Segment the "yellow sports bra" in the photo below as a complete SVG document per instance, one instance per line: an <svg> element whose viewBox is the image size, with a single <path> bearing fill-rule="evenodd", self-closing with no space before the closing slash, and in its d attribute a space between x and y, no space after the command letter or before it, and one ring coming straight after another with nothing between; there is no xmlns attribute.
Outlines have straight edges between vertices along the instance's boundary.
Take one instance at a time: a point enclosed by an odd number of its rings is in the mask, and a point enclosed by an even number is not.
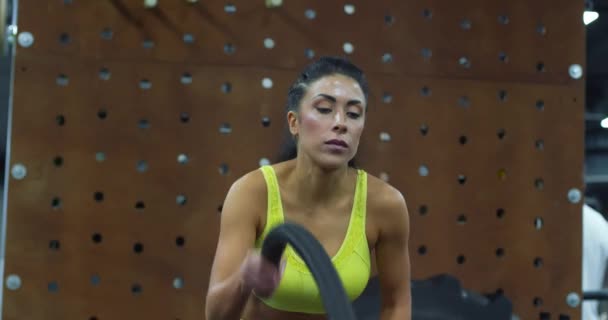
<svg viewBox="0 0 608 320"><path fill-rule="evenodd" d="M331 257L332 262L351 301L355 300L363 291L367 285L370 274L370 255L365 230L366 214L367 174L362 170L358 170L358 174L354 201L348 228L342 245L335 256ZM316 314L324 314L325 312L317 285L312 275L304 262L289 244L285 250L283 257L284 268L282 278L273 295L266 299L257 297L271 308L283 311ZM266 223L263 233L256 241L255 246L260 249L264 239L271 229L284 221L283 210L278 182L274 170L269 164L261 167L267 185L268 195L268 206Z"/></svg>

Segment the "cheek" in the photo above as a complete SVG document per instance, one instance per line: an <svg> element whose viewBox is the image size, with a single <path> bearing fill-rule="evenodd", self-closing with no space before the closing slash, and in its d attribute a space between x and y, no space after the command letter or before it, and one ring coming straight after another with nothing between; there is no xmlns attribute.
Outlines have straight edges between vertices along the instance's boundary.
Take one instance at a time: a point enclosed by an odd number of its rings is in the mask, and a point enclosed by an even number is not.
<svg viewBox="0 0 608 320"><path fill-rule="evenodd" d="M314 133L320 131L322 131L325 125L324 122L321 117L312 113L307 113L303 115L302 114L301 121L302 130L308 133Z"/></svg>

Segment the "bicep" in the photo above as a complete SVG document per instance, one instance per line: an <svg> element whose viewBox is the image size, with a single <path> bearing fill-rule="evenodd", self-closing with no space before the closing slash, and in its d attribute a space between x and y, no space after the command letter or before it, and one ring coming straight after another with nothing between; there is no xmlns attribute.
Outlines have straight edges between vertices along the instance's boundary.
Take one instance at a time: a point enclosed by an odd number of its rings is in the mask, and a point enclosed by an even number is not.
<svg viewBox="0 0 608 320"><path fill-rule="evenodd" d="M391 314L383 315L383 319L392 319L398 316L396 315L408 317L411 311L410 272L410 260L408 248L409 234L409 214L403 197L399 194L395 199L389 201L389 205L382 214L385 218L380 231L378 241L375 247L377 270L381 288L381 293L384 311Z"/></svg>
<svg viewBox="0 0 608 320"><path fill-rule="evenodd" d="M217 283L222 281L229 277L237 271L248 252L253 246L255 239L258 222L255 203L259 203L258 193L253 190L247 181L237 181L231 187L226 196L223 206L218 240L215 254L211 270L209 282L210 287Z"/></svg>

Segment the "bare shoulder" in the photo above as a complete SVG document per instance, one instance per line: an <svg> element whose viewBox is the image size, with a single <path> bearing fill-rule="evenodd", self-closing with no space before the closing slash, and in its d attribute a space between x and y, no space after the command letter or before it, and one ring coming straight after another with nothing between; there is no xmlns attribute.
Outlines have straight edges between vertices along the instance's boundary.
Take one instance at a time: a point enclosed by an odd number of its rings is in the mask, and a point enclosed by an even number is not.
<svg viewBox="0 0 608 320"><path fill-rule="evenodd" d="M398 189L386 182L368 173L368 187L367 208L376 224L379 228L384 229L398 226L409 229L409 214L406 201L404 195Z"/></svg>
<svg viewBox="0 0 608 320"><path fill-rule="evenodd" d="M261 170L257 169L246 173L233 182L228 191L223 205L222 216L227 219L245 219L250 221L255 220L255 224L259 224L262 213L266 208L267 190L264 176Z"/></svg>

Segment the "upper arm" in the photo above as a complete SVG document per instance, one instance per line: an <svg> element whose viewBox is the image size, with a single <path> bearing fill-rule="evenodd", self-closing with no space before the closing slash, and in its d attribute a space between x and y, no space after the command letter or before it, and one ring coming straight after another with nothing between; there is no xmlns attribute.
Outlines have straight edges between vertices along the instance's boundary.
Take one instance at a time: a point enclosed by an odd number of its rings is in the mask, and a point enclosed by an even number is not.
<svg viewBox="0 0 608 320"><path fill-rule="evenodd" d="M400 192L389 186L387 191L381 193L377 210L380 223L378 238L375 249L377 270L380 283L382 300L382 319L410 319L411 313L410 262L408 249L409 233L409 215L405 200Z"/></svg>
<svg viewBox="0 0 608 320"><path fill-rule="evenodd" d="M209 283L209 288L212 288L215 284L224 280L237 272L248 252L253 246L257 232L262 205L261 199L265 200L265 184L260 179L261 173L255 171L242 177L233 183L228 192L224 201L221 215L219 236L210 276Z"/></svg>

